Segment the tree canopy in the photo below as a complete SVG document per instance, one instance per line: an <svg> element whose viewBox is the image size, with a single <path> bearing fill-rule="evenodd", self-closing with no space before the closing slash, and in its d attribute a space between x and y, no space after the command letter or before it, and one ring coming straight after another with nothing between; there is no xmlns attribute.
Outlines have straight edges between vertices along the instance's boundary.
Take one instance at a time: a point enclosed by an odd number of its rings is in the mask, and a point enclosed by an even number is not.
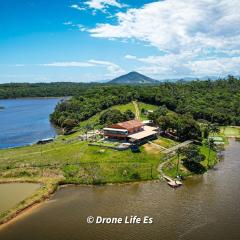
<svg viewBox="0 0 240 240"><path fill-rule="evenodd" d="M53 123L61 127L71 119L73 124L69 125L77 124L89 118L97 113L114 105L129 103L132 99L159 106L159 110L150 115L154 121L158 122L165 129L167 122L174 126L180 135L182 132L186 133L191 129L196 129L190 132L190 137L196 138L199 134L199 129L194 121L205 121L221 125L240 125L240 80L234 77L230 76L226 79L220 79L216 81L194 81L188 82L180 81L171 83L167 82L157 85L135 85L137 86L99 84L69 83L59 83L15 84L0 84L0 98L35 97L72 96L72 98L58 104L50 118ZM166 115L166 110L175 113L177 117ZM208 135L207 129L205 135Z"/></svg>

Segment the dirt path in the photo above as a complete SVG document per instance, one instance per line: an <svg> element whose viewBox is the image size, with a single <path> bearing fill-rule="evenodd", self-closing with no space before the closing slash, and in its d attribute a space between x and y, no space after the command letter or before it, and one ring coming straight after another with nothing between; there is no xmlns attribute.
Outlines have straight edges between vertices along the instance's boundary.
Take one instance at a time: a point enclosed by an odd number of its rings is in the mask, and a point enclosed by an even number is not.
<svg viewBox="0 0 240 240"><path fill-rule="evenodd" d="M140 120L140 114L137 102L135 101L132 102L135 108L135 116L137 120Z"/></svg>
<svg viewBox="0 0 240 240"><path fill-rule="evenodd" d="M154 143L150 141L148 141L148 143L157 148L163 151L164 149L164 151L168 149L158 144Z"/></svg>
<svg viewBox="0 0 240 240"><path fill-rule="evenodd" d="M169 154L167 160L163 162L158 165L157 170L160 174L160 176L168 181L175 181L172 178L164 174L163 169L164 165L170 162L171 161L173 156L170 156L171 154L172 153L176 151L178 149L182 147L184 147L192 143L192 142L193 141L189 140L187 141L186 141L175 146L171 148L164 150L163 153L168 154Z"/></svg>
<svg viewBox="0 0 240 240"><path fill-rule="evenodd" d="M165 151L162 152L168 154L175 151L180 148L184 147L192 143L194 141L189 140L187 141L186 141L170 148L165 150Z"/></svg>

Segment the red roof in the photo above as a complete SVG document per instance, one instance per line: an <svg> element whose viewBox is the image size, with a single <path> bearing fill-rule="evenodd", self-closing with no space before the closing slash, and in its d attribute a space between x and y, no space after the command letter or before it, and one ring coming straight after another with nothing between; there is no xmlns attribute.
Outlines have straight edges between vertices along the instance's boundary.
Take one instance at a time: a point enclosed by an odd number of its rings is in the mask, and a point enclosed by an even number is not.
<svg viewBox="0 0 240 240"><path fill-rule="evenodd" d="M129 130L136 128L139 128L143 126L142 122L137 120L131 120L129 121L123 122L112 125L111 128L121 128Z"/></svg>

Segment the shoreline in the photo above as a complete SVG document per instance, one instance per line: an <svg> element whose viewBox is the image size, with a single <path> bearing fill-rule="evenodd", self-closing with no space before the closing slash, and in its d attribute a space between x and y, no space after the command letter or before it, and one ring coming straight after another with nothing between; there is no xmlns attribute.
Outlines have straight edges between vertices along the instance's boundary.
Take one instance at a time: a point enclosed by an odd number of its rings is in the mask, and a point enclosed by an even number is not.
<svg viewBox="0 0 240 240"><path fill-rule="evenodd" d="M29 99L27 100L32 99L68 99L72 97L73 96L62 96L60 97L24 97L10 98L0 98L0 102L2 100L20 100Z"/></svg>
<svg viewBox="0 0 240 240"><path fill-rule="evenodd" d="M49 189L51 191L48 191L46 196L44 196L44 194L39 196L39 198L38 198L31 202L31 201L34 196L41 188L46 186L43 182L39 181L29 180L6 180L4 181L0 180L0 184L13 183L37 183L42 184L42 187L41 187L34 193L30 196L25 199L27 201L29 198L30 203L23 207L18 209L18 205L19 203L15 206L6 211L6 216L5 216L1 219L0 220L0 230L21 218L31 213L31 211L39 207L47 201L59 190L72 186L80 186L78 187L85 186L90 187L102 186L123 185L137 184L141 183L150 182L155 182L157 183L161 181L160 177L159 179L145 180L140 181L124 182L109 183L96 185L92 184L83 184L71 183L61 184L61 181L57 182L55 187L53 190ZM9 214L7 213L10 212Z"/></svg>
<svg viewBox="0 0 240 240"><path fill-rule="evenodd" d="M33 210L38 208L39 207L49 199L45 199L45 200L38 203L34 203L23 209L15 214L16 215L3 222L0 222L0 231L9 225L10 225L16 221L17 221L22 218L23 218L28 215L30 215Z"/></svg>
<svg viewBox="0 0 240 240"><path fill-rule="evenodd" d="M0 179L0 184L9 183L39 183L43 185L34 193L30 196L25 199L26 203L22 206L19 203L15 206L5 212L3 212L0 221L0 231L4 227L19 219L21 217L25 216L30 213L34 209L38 207L46 201L50 199L55 192L63 188L70 186L104 186L132 184L138 184L142 182L159 182L163 181L159 175L159 178L142 180L138 180L122 182L107 182L103 184L90 184L72 183L64 182L64 179L60 178L50 179L51 178L42 179L38 178L34 179L27 179L22 178L14 179ZM186 178L192 177L195 175L191 175ZM215 165L219 162L217 161ZM224 144L227 145L229 144Z"/></svg>
<svg viewBox="0 0 240 240"><path fill-rule="evenodd" d="M0 184L4 184L9 183L7 184L16 183L37 183L42 185L31 195L27 197L23 200L21 201L11 208L1 213L0 214L0 229L7 224L11 222L20 216L24 213L27 212L33 208L31 207L35 207L43 203L47 200L55 193L58 188L59 184L55 181L51 182L51 181L47 182L45 179L45 181L35 180L24 179L4 180L0 179ZM22 201L23 202L25 203L21 206Z"/></svg>

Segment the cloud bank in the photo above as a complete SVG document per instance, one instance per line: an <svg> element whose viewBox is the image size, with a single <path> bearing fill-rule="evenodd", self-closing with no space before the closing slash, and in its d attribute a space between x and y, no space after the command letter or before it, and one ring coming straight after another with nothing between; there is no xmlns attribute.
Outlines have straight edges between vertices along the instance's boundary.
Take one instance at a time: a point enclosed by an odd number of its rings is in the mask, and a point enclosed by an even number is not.
<svg viewBox="0 0 240 240"><path fill-rule="evenodd" d="M240 0L180 0L166 0L149 3L140 8L131 8L124 12L120 12L115 15L117 22L116 24L102 23L98 23L95 28L88 30L91 36L97 38L118 39L122 40L133 39L144 42L158 49L159 56L150 56L143 58L138 58L129 53L126 57L126 59L139 61L146 64L140 70L145 73L160 74L170 73L174 75L181 74L191 76L217 75L230 74L240 74L240 12Z"/></svg>

